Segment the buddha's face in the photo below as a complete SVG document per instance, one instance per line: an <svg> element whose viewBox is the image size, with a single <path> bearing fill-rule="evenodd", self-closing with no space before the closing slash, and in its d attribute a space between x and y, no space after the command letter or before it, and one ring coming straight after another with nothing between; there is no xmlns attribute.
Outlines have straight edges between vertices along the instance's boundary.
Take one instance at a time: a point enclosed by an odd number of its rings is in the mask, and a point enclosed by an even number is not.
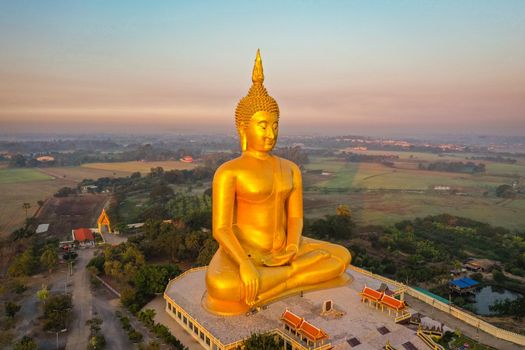
<svg viewBox="0 0 525 350"><path fill-rule="evenodd" d="M244 130L244 136L246 139L246 150L249 150L261 152L268 152L272 150L277 142L278 130L278 117L271 113L265 111L261 111L256 113L251 117L250 121Z"/></svg>

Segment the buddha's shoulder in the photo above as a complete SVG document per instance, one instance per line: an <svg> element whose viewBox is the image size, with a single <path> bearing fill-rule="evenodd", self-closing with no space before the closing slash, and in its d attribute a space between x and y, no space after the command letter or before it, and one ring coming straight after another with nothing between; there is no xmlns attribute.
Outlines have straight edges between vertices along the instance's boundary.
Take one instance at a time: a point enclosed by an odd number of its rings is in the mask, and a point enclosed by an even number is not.
<svg viewBox="0 0 525 350"><path fill-rule="evenodd" d="M241 157L239 157L225 162L218 167L215 173L215 177L220 176L224 176L233 175L244 167Z"/></svg>
<svg viewBox="0 0 525 350"><path fill-rule="evenodd" d="M294 172L299 172L300 174L300 168L293 162L287 159L275 156L274 157L279 160L282 166Z"/></svg>

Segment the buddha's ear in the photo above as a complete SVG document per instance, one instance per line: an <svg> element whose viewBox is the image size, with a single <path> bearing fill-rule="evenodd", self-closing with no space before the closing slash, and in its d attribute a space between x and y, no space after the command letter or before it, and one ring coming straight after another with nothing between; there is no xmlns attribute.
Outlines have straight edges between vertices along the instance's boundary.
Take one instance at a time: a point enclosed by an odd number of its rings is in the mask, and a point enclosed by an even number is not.
<svg viewBox="0 0 525 350"><path fill-rule="evenodd" d="M241 123L239 128L239 132L241 147L242 152L246 151L247 147L247 142L246 131L244 123Z"/></svg>

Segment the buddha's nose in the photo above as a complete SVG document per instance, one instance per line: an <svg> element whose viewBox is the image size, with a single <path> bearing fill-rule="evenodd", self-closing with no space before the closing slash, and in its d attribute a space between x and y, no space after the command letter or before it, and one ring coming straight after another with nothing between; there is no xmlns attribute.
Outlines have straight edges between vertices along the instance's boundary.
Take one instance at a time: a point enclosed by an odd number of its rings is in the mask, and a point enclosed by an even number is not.
<svg viewBox="0 0 525 350"><path fill-rule="evenodd" d="M273 128L268 128L266 136L268 140L269 139L273 141L274 141L276 137L276 133L274 129L273 131Z"/></svg>

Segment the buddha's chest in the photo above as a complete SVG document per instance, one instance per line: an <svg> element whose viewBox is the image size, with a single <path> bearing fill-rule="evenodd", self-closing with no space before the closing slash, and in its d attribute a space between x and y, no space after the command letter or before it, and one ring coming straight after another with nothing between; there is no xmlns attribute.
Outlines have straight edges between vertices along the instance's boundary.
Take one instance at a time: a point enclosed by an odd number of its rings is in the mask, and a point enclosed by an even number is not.
<svg viewBox="0 0 525 350"><path fill-rule="evenodd" d="M237 175L236 193L239 199L255 202L263 201L278 194L281 198L286 199L293 187L293 178L291 170L284 167L278 161L277 164L269 164L265 166L257 165L245 169Z"/></svg>

